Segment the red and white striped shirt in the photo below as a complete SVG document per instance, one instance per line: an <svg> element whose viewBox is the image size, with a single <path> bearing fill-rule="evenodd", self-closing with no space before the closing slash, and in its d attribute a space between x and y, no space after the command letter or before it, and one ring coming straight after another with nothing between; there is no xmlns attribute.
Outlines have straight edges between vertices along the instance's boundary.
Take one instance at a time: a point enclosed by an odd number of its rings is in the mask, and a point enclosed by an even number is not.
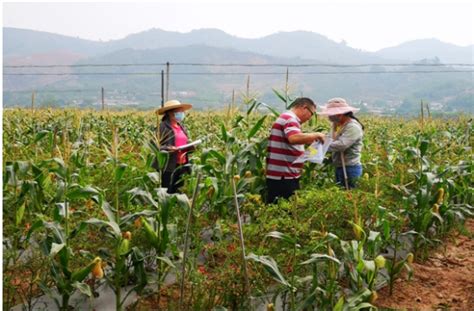
<svg viewBox="0 0 474 311"><path fill-rule="evenodd" d="M273 125L270 134L267 150L267 159L266 178L278 180L284 178L286 179L299 178L301 174L303 163L293 164L291 163L304 153L304 144L297 144L293 145L289 143L288 138L293 135L302 133L300 121L294 112L290 111L286 111L280 115Z"/></svg>

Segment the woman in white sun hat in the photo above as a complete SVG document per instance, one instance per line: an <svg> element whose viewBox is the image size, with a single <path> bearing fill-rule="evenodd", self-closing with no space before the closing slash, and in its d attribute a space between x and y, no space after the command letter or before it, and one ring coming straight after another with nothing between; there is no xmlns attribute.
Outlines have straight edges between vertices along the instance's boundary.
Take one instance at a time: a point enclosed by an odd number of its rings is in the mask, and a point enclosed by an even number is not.
<svg viewBox="0 0 474 311"><path fill-rule="evenodd" d="M329 147L328 151L332 152L332 162L336 169L336 183L347 189L355 187L356 181L362 175L361 152L363 145L364 126L354 115L359 109L348 105L345 99L341 98L331 98L323 108L319 115L326 115L332 123L332 136L333 140Z"/></svg>
<svg viewBox="0 0 474 311"><path fill-rule="evenodd" d="M169 157L168 162L162 173L162 186L168 188L168 193L176 193L183 184L182 176L191 172L188 164L188 152L195 148L183 149L179 149L177 148L188 143L188 134L186 129L182 123L185 117L185 111L191 109L192 105L179 102L178 100L169 100L161 108L157 110L158 114L163 116L159 129L160 145L160 149L169 152ZM157 168L157 163L155 159L154 167Z"/></svg>

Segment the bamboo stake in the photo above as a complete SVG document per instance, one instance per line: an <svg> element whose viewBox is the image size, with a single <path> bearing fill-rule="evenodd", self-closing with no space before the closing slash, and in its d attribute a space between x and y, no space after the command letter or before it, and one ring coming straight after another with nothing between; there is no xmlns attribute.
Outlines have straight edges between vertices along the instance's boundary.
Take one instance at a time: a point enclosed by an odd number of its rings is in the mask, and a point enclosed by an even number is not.
<svg viewBox="0 0 474 311"><path fill-rule="evenodd" d="M193 210L195 206L197 198L199 185L201 179L201 175L202 174L198 173L196 181L196 185L194 189L191 207L190 208L188 214L186 226L185 237L184 249L183 254L182 267L180 287L180 298L179 302L180 310L183 310L184 290L184 286L186 267L186 262L188 250L188 244L189 232L191 224L192 218Z"/></svg>
<svg viewBox="0 0 474 311"><path fill-rule="evenodd" d="M232 184L234 200L235 207L236 207L238 223L239 236L241 248L242 260L243 260L242 264L245 280L245 286L244 290L246 294L248 294L250 287L250 286L247 269L246 261L246 257L244 241L240 212L239 203L238 203L236 187L234 178L232 178Z"/></svg>
<svg viewBox="0 0 474 311"><path fill-rule="evenodd" d="M344 156L343 152L340 152L340 156L343 170L344 180L346 190L348 190L350 189L348 183L348 178L346 169ZM333 130L332 137L334 141L336 138L336 125L337 124L333 123Z"/></svg>
<svg viewBox="0 0 474 311"><path fill-rule="evenodd" d="M340 152L341 159L343 171L345 186L346 190L350 190L348 182L348 178L346 168L344 156L343 152Z"/></svg>

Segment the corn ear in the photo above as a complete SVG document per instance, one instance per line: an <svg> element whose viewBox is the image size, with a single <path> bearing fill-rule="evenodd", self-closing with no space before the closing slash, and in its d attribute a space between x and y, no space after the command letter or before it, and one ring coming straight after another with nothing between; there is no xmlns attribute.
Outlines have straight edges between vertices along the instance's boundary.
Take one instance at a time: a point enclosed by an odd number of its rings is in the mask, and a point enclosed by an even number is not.
<svg viewBox="0 0 474 311"><path fill-rule="evenodd" d="M94 265L92 271L92 275L95 277L93 278L99 279L103 278L104 274L104 272L102 268L102 261L99 256L95 259L99 258L99 259Z"/></svg>
<svg viewBox="0 0 474 311"><path fill-rule="evenodd" d="M131 232L129 231L127 231L122 234L123 238L127 240L131 240L132 236Z"/></svg>
<svg viewBox="0 0 474 311"><path fill-rule="evenodd" d="M369 302L372 304L374 304L377 299L378 299L378 295L376 291L374 289L371 293L371 294Z"/></svg>
<svg viewBox="0 0 474 311"><path fill-rule="evenodd" d="M380 269L384 268L386 263L386 259L381 255L378 255L375 259L375 261L374 259L377 268Z"/></svg>
<svg viewBox="0 0 474 311"><path fill-rule="evenodd" d="M71 279L74 283L75 281L79 282L82 282L87 276L91 271L92 273L94 269L98 262L100 264L102 260L100 257L96 257L94 260L85 267L84 268L74 272L73 273L71 277Z"/></svg>
<svg viewBox="0 0 474 311"><path fill-rule="evenodd" d="M210 186L206 194L208 199L211 199L213 196L215 192L215 188L212 186Z"/></svg>
<svg viewBox="0 0 474 311"><path fill-rule="evenodd" d="M159 247L159 239L157 234L149 223L145 218L142 218L142 223L145 234L154 247L157 248Z"/></svg>
<svg viewBox="0 0 474 311"><path fill-rule="evenodd" d="M363 231L362 227L355 223L352 223L353 229L354 234L356 239L360 241L362 237L363 233Z"/></svg>
<svg viewBox="0 0 474 311"><path fill-rule="evenodd" d="M120 255L123 255L127 254L130 249L130 240L124 238L121 242L118 250Z"/></svg>
<svg viewBox="0 0 474 311"><path fill-rule="evenodd" d="M438 189L437 200L437 204L440 205L443 203L445 190L443 189L445 188L440 188Z"/></svg>
<svg viewBox="0 0 474 311"><path fill-rule="evenodd" d="M141 228L142 224L141 222L141 218L137 218L134 222L134 226L137 228Z"/></svg>

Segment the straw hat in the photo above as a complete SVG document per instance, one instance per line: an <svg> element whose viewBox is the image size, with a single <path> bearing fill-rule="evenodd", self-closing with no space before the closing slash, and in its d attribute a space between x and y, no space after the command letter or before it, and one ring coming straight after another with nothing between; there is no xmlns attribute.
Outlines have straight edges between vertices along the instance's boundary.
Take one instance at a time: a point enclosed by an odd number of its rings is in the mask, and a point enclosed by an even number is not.
<svg viewBox="0 0 474 311"><path fill-rule="evenodd" d="M341 98L333 98L329 100L328 99L327 105L322 107L322 111L317 113L320 115L333 116L333 115L344 114L350 112L357 112L361 109L350 106L346 103L345 99Z"/></svg>
<svg viewBox="0 0 474 311"><path fill-rule="evenodd" d="M170 100L165 103L164 102L164 106L157 110L159 115L162 115L167 111L179 108L183 108L184 110L188 110L192 108L192 105L190 104L181 103L180 101L176 100Z"/></svg>

